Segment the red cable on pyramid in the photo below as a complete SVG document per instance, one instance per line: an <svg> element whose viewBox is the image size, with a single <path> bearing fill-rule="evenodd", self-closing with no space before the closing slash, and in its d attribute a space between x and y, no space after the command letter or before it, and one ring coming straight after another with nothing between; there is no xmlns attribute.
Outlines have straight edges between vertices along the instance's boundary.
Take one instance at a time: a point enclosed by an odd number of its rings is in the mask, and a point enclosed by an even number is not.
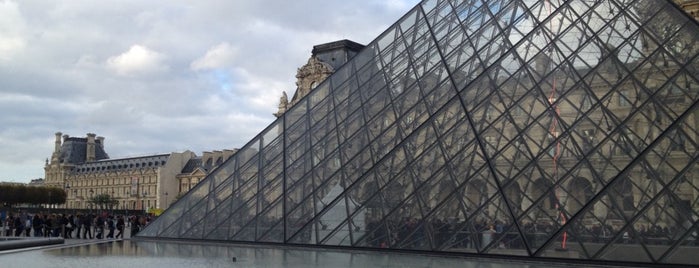
<svg viewBox="0 0 699 268"><path fill-rule="evenodd" d="M560 141L558 138L558 133L556 130L558 126L558 118L560 115L560 111L556 104L557 98L556 91L556 78L553 74L552 85L552 89L548 99L549 103L555 114L552 117L552 121L549 130L549 135L555 139L555 145L552 158L553 176L555 181L557 178L557 162L560 155ZM558 186L555 186L554 192L556 201L555 208L558 211L561 225L566 225L566 218L560 206L560 199ZM561 248L565 250L566 248L567 236L567 232L564 231L561 243ZM551 15L551 6L548 0L546 2L549 18ZM550 30L553 32L553 19L549 19ZM553 49L550 49L549 59L552 59Z"/></svg>

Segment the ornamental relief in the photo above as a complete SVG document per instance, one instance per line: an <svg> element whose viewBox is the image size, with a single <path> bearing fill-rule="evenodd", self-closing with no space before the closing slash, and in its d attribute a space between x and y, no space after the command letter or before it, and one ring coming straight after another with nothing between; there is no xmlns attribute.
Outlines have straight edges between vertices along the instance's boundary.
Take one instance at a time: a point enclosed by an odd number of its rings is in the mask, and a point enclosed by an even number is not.
<svg viewBox="0 0 699 268"><path fill-rule="evenodd" d="M328 76L334 72L333 68L329 64L322 62L315 57L310 57L307 64L298 69L296 77L299 81L303 80L309 76L312 75Z"/></svg>

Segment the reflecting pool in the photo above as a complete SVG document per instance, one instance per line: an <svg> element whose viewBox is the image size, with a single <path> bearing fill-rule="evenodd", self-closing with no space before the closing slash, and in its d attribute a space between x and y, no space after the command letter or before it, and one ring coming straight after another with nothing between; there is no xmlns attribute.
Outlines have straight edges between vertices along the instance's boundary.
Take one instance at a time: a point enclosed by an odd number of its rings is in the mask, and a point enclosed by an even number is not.
<svg viewBox="0 0 699 268"><path fill-rule="evenodd" d="M11 253L0 251L0 264L9 264L13 267L29 268L34 267L97 267L101 268L118 267L165 267L172 268L185 267L189 268L198 267L318 267L326 268L335 267L395 267L400 268L423 267L445 268L452 267L466 268L471 267L491 268L510 267L576 267L570 264L540 263L525 263L502 261L490 259L473 259L407 254L354 251L343 251L324 249L275 248L271 247L222 244L213 244L125 240L74 246L67 246L56 248L24 251Z"/></svg>

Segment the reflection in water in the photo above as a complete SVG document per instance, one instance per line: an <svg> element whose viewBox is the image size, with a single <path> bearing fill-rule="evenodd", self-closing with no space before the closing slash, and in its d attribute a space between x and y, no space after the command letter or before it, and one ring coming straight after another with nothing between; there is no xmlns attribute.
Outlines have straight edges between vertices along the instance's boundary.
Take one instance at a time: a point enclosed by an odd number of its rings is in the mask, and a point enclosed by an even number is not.
<svg viewBox="0 0 699 268"><path fill-rule="evenodd" d="M526 264L456 258L437 257L418 255L393 254L366 252L344 252L327 250L272 248L216 244L193 244L146 241L131 241L127 240L53 249L29 251L20 253L0 254L0 263L12 263L14 267L98 267L102 268L117 267L166 267L170 268L185 267L189 268L198 267L359 267L398 267L402 268L417 267L455 267L466 268L470 267L489 268L512 267L556 267L552 263L536 264ZM559 267L570 267L575 265L559 265Z"/></svg>

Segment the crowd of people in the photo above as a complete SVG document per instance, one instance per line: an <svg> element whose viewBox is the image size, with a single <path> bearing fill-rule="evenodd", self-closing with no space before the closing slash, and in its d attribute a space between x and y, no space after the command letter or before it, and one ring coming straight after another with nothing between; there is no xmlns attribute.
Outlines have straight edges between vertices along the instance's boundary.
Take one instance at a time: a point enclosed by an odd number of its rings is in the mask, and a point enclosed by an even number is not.
<svg viewBox="0 0 699 268"><path fill-rule="evenodd" d="M135 216L113 215L106 212L98 213L57 214L53 213L38 213L18 212L20 213L9 214L2 220L0 236L29 237L61 237L67 239L113 239L124 238L125 229L129 228L131 236L135 235L148 224L149 218L145 216Z"/></svg>
<svg viewBox="0 0 699 268"><path fill-rule="evenodd" d="M438 219L421 223L416 218L405 218L399 221L388 220L385 224L378 222L369 222L366 227L367 233L363 241L373 247L396 247L414 249L422 249L430 246L426 244L429 240L433 246L444 248L463 248L482 249L487 247L496 248L521 249L525 248L525 241L531 245L541 245L549 240L560 227L551 221L528 222L521 225L522 234L509 222L497 220L491 223L486 220L453 222ZM589 225L575 224L566 230L568 242L601 243L607 243L611 242L620 243L673 244L679 235L673 228L663 227L656 225L639 225L622 230L620 225L608 225L593 224ZM692 232L693 237L685 240L693 245L697 232Z"/></svg>

